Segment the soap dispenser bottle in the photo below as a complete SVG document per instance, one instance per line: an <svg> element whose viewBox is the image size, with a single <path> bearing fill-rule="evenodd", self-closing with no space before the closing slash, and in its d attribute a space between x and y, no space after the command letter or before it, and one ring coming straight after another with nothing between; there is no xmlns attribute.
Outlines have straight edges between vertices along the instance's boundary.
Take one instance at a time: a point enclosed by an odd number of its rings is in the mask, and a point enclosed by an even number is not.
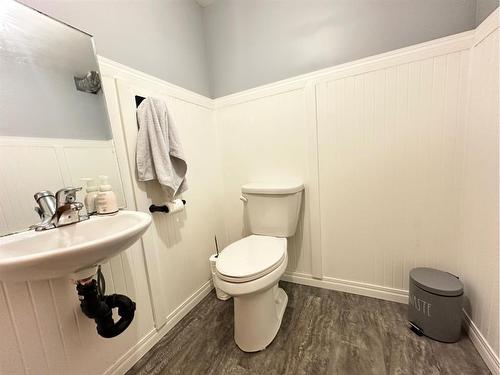
<svg viewBox="0 0 500 375"><path fill-rule="evenodd" d="M117 200L116 196L108 182L108 176L101 175L103 176L99 176L100 181L99 192L96 199L96 206L98 214L112 214L117 212L118 210Z"/></svg>
<svg viewBox="0 0 500 375"><path fill-rule="evenodd" d="M87 183L86 192L87 193L84 199L84 202L87 212L88 215L94 214L97 212L96 203L96 198L98 194L99 190L99 188L95 179L93 178L81 178L81 180L86 182Z"/></svg>

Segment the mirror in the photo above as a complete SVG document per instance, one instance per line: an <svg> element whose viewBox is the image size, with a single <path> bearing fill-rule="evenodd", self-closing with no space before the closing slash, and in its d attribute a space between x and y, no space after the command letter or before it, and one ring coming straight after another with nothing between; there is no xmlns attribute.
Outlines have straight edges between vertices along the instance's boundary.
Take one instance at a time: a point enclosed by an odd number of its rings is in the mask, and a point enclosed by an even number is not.
<svg viewBox="0 0 500 375"><path fill-rule="evenodd" d="M77 198L83 202L85 187L82 178L96 178L100 175L107 175L121 207L125 206L123 191L103 90L100 86L99 69L92 37L85 33L14 1L1 3L0 21L0 130L0 235L24 229L41 220L33 210L35 203L33 196L37 191L48 190L54 192L66 186L84 186Z"/></svg>

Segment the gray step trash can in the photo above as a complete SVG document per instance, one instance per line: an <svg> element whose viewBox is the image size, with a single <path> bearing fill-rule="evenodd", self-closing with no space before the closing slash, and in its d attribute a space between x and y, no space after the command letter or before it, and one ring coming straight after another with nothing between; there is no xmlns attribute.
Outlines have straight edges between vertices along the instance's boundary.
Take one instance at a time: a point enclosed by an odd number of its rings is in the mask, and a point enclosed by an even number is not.
<svg viewBox="0 0 500 375"><path fill-rule="evenodd" d="M441 342L457 342L460 338L461 332L463 293L463 284L457 277L449 273L434 269L421 267L410 270L408 319L412 330L418 334L422 334Z"/></svg>

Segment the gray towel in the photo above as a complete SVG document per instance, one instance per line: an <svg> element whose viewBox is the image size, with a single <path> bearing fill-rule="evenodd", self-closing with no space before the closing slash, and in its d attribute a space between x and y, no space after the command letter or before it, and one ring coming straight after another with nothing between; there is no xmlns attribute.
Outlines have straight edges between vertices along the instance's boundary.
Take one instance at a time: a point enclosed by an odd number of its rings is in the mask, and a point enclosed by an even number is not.
<svg viewBox="0 0 500 375"><path fill-rule="evenodd" d="M136 149L136 158L138 177L139 181L144 181L157 180L163 189L171 199L187 190L186 175L187 167L179 137L174 124L168 113L167 104L162 100L157 98L149 97L142 101L137 110L137 118L139 126Z"/></svg>

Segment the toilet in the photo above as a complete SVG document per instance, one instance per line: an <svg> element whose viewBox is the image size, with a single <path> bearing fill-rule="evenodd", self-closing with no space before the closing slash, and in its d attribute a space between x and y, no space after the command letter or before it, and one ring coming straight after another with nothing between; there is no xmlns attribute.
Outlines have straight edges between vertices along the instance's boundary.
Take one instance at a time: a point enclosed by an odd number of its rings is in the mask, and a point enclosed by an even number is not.
<svg viewBox="0 0 500 375"><path fill-rule="evenodd" d="M234 339L239 348L246 352L255 352L265 349L272 341L278 332L287 303L288 298L284 290L278 287L278 281L285 271L288 262L287 247L287 238L295 234L298 221L304 187L302 183L275 184L251 183L243 186L241 199L245 206L245 215L252 234L229 245L220 254L216 263L215 283L218 288L234 298Z"/></svg>

